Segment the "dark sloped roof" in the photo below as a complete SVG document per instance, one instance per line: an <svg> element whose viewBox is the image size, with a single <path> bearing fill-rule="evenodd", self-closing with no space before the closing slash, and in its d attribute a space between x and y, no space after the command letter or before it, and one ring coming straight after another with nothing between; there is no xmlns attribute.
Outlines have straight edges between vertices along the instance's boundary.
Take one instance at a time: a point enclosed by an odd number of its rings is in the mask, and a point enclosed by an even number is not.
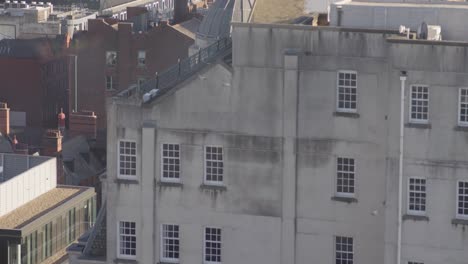
<svg viewBox="0 0 468 264"><path fill-rule="evenodd" d="M209 38L221 38L228 37L230 34L230 24L232 17L235 0L218 0L212 5L211 5L207 13L203 19L198 30L197 34L202 37Z"/></svg>

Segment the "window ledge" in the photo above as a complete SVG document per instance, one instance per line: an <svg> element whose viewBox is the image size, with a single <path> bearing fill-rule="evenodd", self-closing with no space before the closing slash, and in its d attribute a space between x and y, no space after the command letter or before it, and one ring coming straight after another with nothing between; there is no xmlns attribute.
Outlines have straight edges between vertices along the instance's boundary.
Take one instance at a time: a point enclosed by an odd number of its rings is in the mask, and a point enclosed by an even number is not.
<svg viewBox="0 0 468 264"><path fill-rule="evenodd" d="M135 179L125 179L117 178L115 181L115 183L122 184L139 184L139 181Z"/></svg>
<svg viewBox="0 0 468 264"><path fill-rule="evenodd" d="M138 261L134 259L125 259L117 258L116 260L115 258L113 262L117 264L138 264Z"/></svg>
<svg viewBox="0 0 468 264"><path fill-rule="evenodd" d="M161 262L157 262L157 264L177 264L180 262L169 262L159 261Z"/></svg>
<svg viewBox="0 0 468 264"><path fill-rule="evenodd" d="M161 181L159 181L158 180L157 185L165 187L175 187L182 188L183 186L184 185L180 182Z"/></svg>
<svg viewBox="0 0 468 264"><path fill-rule="evenodd" d="M468 219L463 219L455 218L453 219L452 219L451 223L454 225L468 225Z"/></svg>
<svg viewBox="0 0 468 264"><path fill-rule="evenodd" d="M404 214L402 218L404 222L406 220L421 221L429 221L429 217L422 215L405 214L405 216Z"/></svg>
<svg viewBox="0 0 468 264"><path fill-rule="evenodd" d="M405 127L410 128L427 129L431 129L432 127L430 123L413 123L409 122L411 123L407 123L406 122Z"/></svg>
<svg viewBox="0 0 468 264"><path fill-rule="evenodd" d="M357 203L359 201L356 198L352 197L335 196L331 197L331 200L339 202L353 203Z"/></svg>
<svg viewBox="0 0 468 264"><path fill-rule="evenodd" d="M454 130L457 131L468 132L468 126L464 126L458 125L454 127Z"/></svg>
<svg viewBox="0 0 468 264"><path fill-rule="evenodd" d="M224 185L218 185L206 184L202 184L201 186L200 184L200 189L212 190L225 191L227 190L227 187Z"/></svg>
<svg viewBox="0 0 468 264"><path fill-rule="evenodd" d="M345 117L352 118L359 118L360 116L360 114L355 112L346 112L340 111L336 111L332 114L335 116Z"/></svg>

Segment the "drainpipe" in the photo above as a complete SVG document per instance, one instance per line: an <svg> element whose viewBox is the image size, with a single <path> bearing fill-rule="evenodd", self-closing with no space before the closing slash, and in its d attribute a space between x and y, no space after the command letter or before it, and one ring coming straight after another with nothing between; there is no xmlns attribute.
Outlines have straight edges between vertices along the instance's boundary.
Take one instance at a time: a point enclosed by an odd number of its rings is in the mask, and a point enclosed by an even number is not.
<svg viewBox="0 0 468 264"><path fill-rule="evenodd" d="M75 112L78 112L77 97L77 55L73 56L75 57L74 62L74 78L75 94L75 103L74 101L75 108Z"/></svg>
<svg viewBox="0 0 468 264"><path fill-rule="evenodd" d="M401 252L402 230L402 192L403 172L404 140L404 121L405 93L406 71L401 71L400 79L401 83L401 93L400 100L401 98L400 107L400 122L399 145L399 164L398 187L398 205L397 238L397 259L396 263L399 264L401 263Z"/></svg>
<svg viewBox="0 0 468 264"><path fill-rule="evenodd" d="M341 25L342 15L343 11L342 6L336 6L337 14L337 26L340 27Z"/></svg>

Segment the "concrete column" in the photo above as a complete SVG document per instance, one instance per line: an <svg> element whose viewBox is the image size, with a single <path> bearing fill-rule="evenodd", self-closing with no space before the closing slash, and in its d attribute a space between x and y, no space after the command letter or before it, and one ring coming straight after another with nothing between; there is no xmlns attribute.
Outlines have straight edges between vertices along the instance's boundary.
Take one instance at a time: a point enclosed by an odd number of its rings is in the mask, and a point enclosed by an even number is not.
<svg viewBox="0 0 468 264"><path fill-rule="evenodd" d="M294 50L289 50L285 52L284 61L283 107L283 173L282 196L282 217L281 240L281 264L295 264L296 227L296 182L297 178L296 157L296 147L298 111L298 58L299 52Z"/></svg>
<svg viewBox="0 0 468 264"><path fill-rule="evenodd" d="M141 249L140 253L141 259L141 263L146 263L150 264L157 262L153 258L153 253L155 249L152 245L155 245L155 237L154 214L153 210L155 210L154 203L154 190L155 168L155 125L150 123L144 123L142 128L141 157L142 162L141 165L141 215L141 219L139 229L141 240L136 242L138 243L137 248Z"/></svg>
<svg viewBox="0 0 468 264"><path fill-rule="evenodd" d="M17 244L19 245L16 245L17 249L16 251L17 257L17 264L21 264L21 244Z"/></svg>

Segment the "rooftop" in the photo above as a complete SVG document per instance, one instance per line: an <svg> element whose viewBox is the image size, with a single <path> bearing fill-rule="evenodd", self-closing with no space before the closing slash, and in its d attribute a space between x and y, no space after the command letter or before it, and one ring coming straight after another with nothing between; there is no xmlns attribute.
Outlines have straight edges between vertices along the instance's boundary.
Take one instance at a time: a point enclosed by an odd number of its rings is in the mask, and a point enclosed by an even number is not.
<svg viewBox="0 0 468 264"><path fill-rule="evenodd" d="M20 174L40 164L54 158L42 156L30 156L26 155L10 154L5 153L0 155L0 168L2 168L0 171L0 183L1 183L15 177Z"/></svg>
<svg viewBox="0 0 468 264"><path fill-rule="evenodd" d="M305 11L305 3L311 0L289 0L287 5L284 0L257 0L254 8L251 22L256 23L290 23L293 19L304 15Z"/></svg>
<svg viewBox="0 0 468 264"><path fill-rule="evenodd" d="M173 26L172 27L177 30L183 34L188 36L193 39L195 39L196 35L196 33L201 23L200 19L196 18L193 18L191 19L175 25Z"/></svg>
<svg viewBox="0 0 468 264"><path fill-rule="evenodd" d="M21 206L0 218L0 229L20 229L36 219L42 216L81 193L86 191L89 188L66 186L59 186L43 194L31 201Z"/></svg>

